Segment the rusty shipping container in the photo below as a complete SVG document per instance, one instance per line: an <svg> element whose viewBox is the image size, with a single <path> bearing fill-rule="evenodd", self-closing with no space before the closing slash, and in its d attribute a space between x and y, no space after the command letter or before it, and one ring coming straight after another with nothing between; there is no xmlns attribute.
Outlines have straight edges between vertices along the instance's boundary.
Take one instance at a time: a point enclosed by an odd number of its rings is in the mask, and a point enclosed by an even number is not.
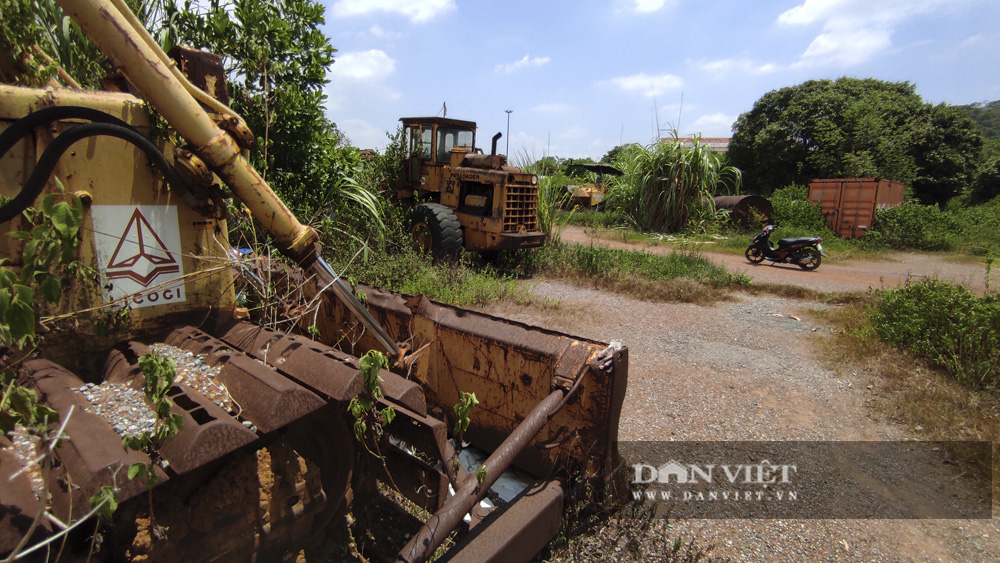
<svg viewBox="0 0 1000 563"><path fill-rule="evenodd" d="M821 204L821 211L829 227L838 236L845 238L862 238L874 219L876 210L900 205L903 200L904 186L902 182L876 178L842 178L840 179L815 179L810 181L808 189L808 197L811 202Z"/></svg>

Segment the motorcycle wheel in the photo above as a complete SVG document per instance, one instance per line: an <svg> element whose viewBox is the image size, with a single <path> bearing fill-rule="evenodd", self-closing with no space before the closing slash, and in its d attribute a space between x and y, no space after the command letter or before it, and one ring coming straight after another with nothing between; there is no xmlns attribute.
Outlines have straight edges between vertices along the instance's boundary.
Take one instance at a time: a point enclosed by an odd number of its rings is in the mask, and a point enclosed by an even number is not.
<svg viewBox="0 0 1000 563"><path fill-rule="evenodd" d="M745 254L746 259L750 262L754 264L759 264L765 259L763 251L760 248L755 246L751 246L746 249Z"/></svg>
<svg viewBox="0 0 1000 563"><path fill-rule="evenodd" d="M814 270L820 266L822 257L818 250L811 248L806 248L801 253L798 260L798 265L805 270Z"/></svg>

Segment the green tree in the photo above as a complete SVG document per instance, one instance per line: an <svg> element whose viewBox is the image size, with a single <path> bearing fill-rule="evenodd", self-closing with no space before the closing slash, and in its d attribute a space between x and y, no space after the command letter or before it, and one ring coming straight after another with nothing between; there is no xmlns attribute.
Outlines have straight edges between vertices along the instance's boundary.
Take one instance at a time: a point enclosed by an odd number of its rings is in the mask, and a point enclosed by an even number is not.
<svg viewBox="0 0 1000 563"><path fill-rule="evenodd" d="M996 158L986 163L982 166L972 187L970 195L972 203L982 203L993 199L1000 195L1000 158Z"/></svg>
<svg viewBox="0 0 1000 563"><path fill-rule="evenodd" d="M902 181L912 188L913 194L925 203L943 203L971 182L983 141L972 121L949 106L925 104L910 83L894 83L871 79L841 78L835 81L817 80L767 93L737 120L727 156L729 163L744 171L746 191L767 195L777 187L793 184L805 184L812 178L873 176Z"/></svg>
<svg viewBox="0 0 1000 563"><path fill-rule="evenodd" d="M961 110L981 128L984 139L1000 139L1000 100L983 103L975 103L956 107Z"/></svg>
<svg viewBox="0 0 1000 563"><path fill-rule="evenodd" d="M204 8L189 0L180 9L173 0L147 0L158 4L160 17L153 25L154 31L168 49L170 40L210 51L225 57L232 107L244 117L256 136L258 148L252 154L252 163L301 220L322 224L321 232L335 231L362 241L385 234L377 194L361 187L352 179L360 163L358 150L342 145L341 133L325 114L327 71L334 62L335 50L319 28L324 22L324 6L311 0L213 0Z"/></svg>
<svg viewBox="0 0 1000 563"><path fill-rule="evenodd" d="M619 157L630 147L638 146L634 144L624 144L616 146L611 149L600 159L599 163L615 164Z"/></svg>

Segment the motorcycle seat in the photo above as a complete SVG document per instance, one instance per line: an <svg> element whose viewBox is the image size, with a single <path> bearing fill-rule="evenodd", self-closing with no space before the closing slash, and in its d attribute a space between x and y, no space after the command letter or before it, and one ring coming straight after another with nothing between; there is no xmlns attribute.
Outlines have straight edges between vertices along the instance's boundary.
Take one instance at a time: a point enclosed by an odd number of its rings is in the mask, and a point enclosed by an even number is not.
<svg viewBox="0 0 1000 563"><path fill-rule="evenodd" d="M813 237L802 237L800 238L783 238L778 241L778 248L802 244L808 244L813 241Z"/></svg>

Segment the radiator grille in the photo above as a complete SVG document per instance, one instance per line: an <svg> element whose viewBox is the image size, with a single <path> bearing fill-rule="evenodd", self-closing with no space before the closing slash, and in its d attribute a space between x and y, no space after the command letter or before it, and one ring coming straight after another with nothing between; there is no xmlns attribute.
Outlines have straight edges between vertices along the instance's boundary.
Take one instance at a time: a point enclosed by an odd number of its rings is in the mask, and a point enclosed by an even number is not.
<svg viewBox="0 0 1000 563"><path fill-rule="evenodd" d="M502 233L513 233L537 230L537 187L529 184L508 184L503 226Z"/></svg>

